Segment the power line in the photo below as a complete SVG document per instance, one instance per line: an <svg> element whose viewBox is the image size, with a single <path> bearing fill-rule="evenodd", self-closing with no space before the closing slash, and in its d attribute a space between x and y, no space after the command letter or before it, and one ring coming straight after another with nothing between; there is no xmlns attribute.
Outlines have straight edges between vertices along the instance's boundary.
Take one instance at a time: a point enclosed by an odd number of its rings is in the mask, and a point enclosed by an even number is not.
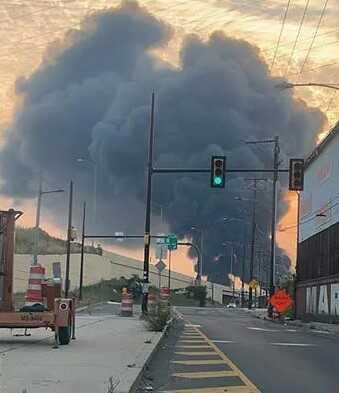
<svg viewBox="0 0 339 393"><path fill-rule="evenodd" d="M317 36L319 30L324 16L326 11L329 0L325 0L325 1L320 17L314 33L313 38L307 52L306 56L299 72L300 76L301 75L308 60L313 47L313 45Z"/></svg>
<svg viewBox="0 0 339 393"><path fill-rule="evenodd" d="M10 21L10 22L15 21L19 19L28 17L29 16L36 15L47 10L47 8L42 8L44 9L39 9L34 11L27 14L20 15L0 20L0 23L4 23ZM56 5L48 8L48 11L52 9L60 8L60 5ZM72 3L78 0L68 0L68 1L66 4ZM63 6L62 8L64 8Z"/></svg>
<svg viewBox="0 0 339 393"><path fill-rule="evenodd" d="M339 28L338 28L331 30L317 35L317 37L321 37L333 34L338 33ZM280 45L280 47L287 47L291 45L295 41L289 41L285 43ZM310 37L300 40L299 43L304 42L306 42L312 40L313 35L312 37ZM271 48L263 50L263 53L271 52L273 51L273 47L271 47ZM305 50L307 49L305 46Z"/></svg>
<svg viewBox="0 0 339 393"><path fill-rule="evenodd" d="M304 10L299 26L298 30L293 46L288 62L286 70L286 77L289 71L291 62L294 56L295 50L299 39L304 22L308 9L310 1L311 0L306 0L306 2Z"/></svg>
<svg viewBox="0 0 339 393"><path fill-rule="evenodd" d="M313 52L316 49L323 49L325 47L336 44L339 42L339 40L336 40L334 41L322 43L318 45L313 47ZM284 54L277 56L277 59L283 58L288 56ZM302 48L304 49L299 49L299 52L304 52L308 50L308 48Z"/></svg>
<svg viewBox="0 0 339 393"><path fill-rule="evenodd" d="M274 56L271 65L271 72L272 72L275 62L277 55L278 50L280 45L282 35L284 30L285 24L287 18L288 12L290 6L291 0L288 0L284 15L282 22L281 28L279 36L274 53Z"/></svg>

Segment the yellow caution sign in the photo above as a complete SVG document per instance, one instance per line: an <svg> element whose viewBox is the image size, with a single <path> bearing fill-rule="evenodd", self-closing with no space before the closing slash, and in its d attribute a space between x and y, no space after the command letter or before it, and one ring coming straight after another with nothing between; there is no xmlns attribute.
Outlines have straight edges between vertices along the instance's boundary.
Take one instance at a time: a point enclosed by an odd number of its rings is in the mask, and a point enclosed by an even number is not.
<svg viewBox="0 0 339 393"><path fill-rule="evenodd" d="M259 284L259 283L256 279L252 279L249 284L249 286L250 288L255 290L256 289L258 288Z"/></svg>

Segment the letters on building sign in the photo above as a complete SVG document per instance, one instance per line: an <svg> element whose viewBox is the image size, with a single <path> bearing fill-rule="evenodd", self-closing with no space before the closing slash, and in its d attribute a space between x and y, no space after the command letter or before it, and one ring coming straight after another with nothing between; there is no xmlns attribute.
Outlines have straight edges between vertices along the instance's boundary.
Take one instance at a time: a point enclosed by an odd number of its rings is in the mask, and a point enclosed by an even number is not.
<svg viewBox="0 0 339 393"><path fill-rule="evenodd" d="M318 291L318 286L306 287L306 314L330 315L334 317L339 317L339 283L335 283L330 285L325 284L320 286Z"/></svg>

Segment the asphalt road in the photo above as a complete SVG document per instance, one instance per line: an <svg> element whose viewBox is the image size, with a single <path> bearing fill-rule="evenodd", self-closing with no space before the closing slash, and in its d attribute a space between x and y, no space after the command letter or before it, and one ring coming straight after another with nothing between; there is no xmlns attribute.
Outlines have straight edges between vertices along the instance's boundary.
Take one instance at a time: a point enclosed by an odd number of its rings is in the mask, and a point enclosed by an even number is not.
<svg viewBox="0 0 339 393"><path fill-rule="evenodd" d="M185 308L181 307L177 310L182 314L183 320L177 322L163 345L154 358L139 390L153 390L159 392L214 393L227 392L298 393L332 393L339 392L339 377L338 373L339 357L339 336L334 334L314 331L305 331L300 328L293 328L257 319L245 312L238 310Z"/></svg>

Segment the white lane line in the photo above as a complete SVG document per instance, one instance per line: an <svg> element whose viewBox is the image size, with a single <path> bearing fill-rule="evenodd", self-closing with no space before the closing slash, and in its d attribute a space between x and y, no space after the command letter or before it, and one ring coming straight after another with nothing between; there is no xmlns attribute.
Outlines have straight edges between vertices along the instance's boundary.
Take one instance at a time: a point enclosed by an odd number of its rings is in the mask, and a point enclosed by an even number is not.
<svg viewBox="0 0 339 393"><path fill-rule="evenodd" d="M269 329L262 328L256 327L247 327L247 329L252 330L266 332L279 332L279 330Z"/></svg>
<svg viewBox="0 0 339 393"><path fill-rule="evenodd" d="M235 343L234 341L220 340L212 340L213 343L219 343L228 344Z"/></svg>
<svg viewBox="0 0 339 393"><path fill-rule="evenodd" d="M290 343L278 342L276 343L270 343L271 345L280 346L286 346L303 347L307 347L316 346L315 344L301 343Z"/></svg>
<svg viewBox="0 0 339 393"><path fill-rule="evenodd" d="M316 330L312 330L310 331L314 333L325 334L330 334L330 332L328 331Z"/></svg>
<svg viewBox="0 0 339 393"><path fill-rule="evenodd" d="M201 325L193 324L185 324L185 327L198 327L196 328L201 327Z"/></svg>
<svg viewBox="0 0 339 393"><path fill-rule="evenodd" d="M297 332L297 330L295 329L286 329L287 332Z"/></svg>

